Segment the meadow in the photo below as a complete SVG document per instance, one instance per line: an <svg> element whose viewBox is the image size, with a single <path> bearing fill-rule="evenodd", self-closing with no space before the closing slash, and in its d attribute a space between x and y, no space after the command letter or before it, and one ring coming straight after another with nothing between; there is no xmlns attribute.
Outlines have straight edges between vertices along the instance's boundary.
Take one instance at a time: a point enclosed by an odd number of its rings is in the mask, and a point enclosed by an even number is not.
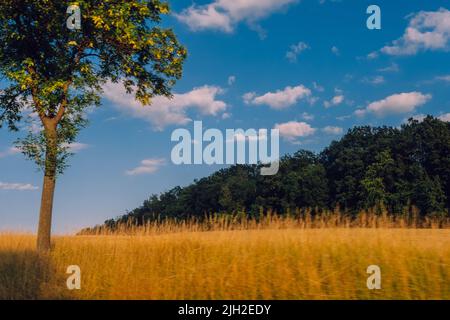
<svg viewBox="0 0 450 320"><path fill-rule="evenodd" d="M34 235L0 234L0 299L450 299L450 229L430 223L427 228L410 227L411 222L388 221L384 218L366 217L357 223L340 219L310 219L274 218L258 223L249 221L232 224L216 221L205 228L205 223L149 225L135 229L125 228L108 233L104 230L95 235L59 236L53 239L53 251L47 256L39 256L34 252L35 240ZM78 265L81 269L82 290L68 290L66 286L66 270L69 265ZM370 265L379 265L382 277L380 290L368 290L366 269Z"/></svg>

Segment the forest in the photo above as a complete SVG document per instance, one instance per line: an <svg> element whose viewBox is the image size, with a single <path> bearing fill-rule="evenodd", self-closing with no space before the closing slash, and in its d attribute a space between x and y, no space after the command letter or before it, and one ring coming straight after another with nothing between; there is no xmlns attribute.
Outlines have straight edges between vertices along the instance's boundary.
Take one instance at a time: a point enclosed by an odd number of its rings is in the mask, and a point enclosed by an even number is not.
<svg viewBox="0 0 450 320"><path fill-rule="evenodd" d="M361 126L352 128L338 141L334 141L319 154L301 149L292 155L285 155L280 160L280 170L276 176L260 176L258 165L236 165L220 170L185 187L178 186L159 195L153 194L139 207L117 218L106 221L105 226L112 227L117 224L132 220L139 224L168 218L179 220L207 217L213 214L244 214L249 217L254 217L268 211L282 215L304 208L311 208L313 213L322 210L337 210L351 215L370 208L382 208L392 215L400 215L413 206L418 209L422 217L449 217L450 199L450 124L428 115L423 121L411 119L400 127L381 127Z"/></svg>

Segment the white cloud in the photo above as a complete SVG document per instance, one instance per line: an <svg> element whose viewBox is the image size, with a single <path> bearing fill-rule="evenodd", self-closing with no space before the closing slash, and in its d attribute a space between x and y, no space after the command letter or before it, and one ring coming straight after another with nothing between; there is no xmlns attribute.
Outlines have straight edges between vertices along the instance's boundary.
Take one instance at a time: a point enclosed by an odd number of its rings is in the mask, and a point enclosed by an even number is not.
<svg viewBox="0 0 450 320"><path fill-rule="evenodd" d="M363 78L362 81L362 82L374 85L378 85L383 83L385 82L385 78L383 76L379 75L378 76L368 77Z"/></svg>
<svg viewBox="0 0 450 320"><path fill-rule="evenodd" d="M359 109L355 110L354 114L358 117L364 117L366 115L367 111L366 109Z"/></svg>
<svg viewBox="0 0 450 320"><path fill-rule="evenodd" d="M25 191L31 191L38 190L39 188L30 184L18 183L8 183L0 182L0 190L6 190Z"/></svg>
<svg viewBox="0 0 450 320"><path fill-rule="evenodd" d="M34 111L31 98L30 97L30 102L28 106L23 110L24 120L25 120L21 126L21 130L30 132L34 134L38 134L39 133L44 129L42 125L41 119L39 117L38 113Z"/></svg>
<svg viewBox="0 0 450 320"><path fill-rule="evenodd" d="M223 94L224 90L219 87L206 85L201 87L195 88L191 91L181 94L175 93L171 99L161 96L154 97L150 106L142 106L142 104L134 99L134 95L127 94L122 84L107 83L104 88L104 97L113 103L118 109L123 111L133 117L143 119L152 124L156 130L160 130L169 125L184 125L191 121L187 114L188 109L195 109L204 115L215 116L226 110L227 104L223 101L215 99L218 95Z"/></svg>
<svg viewBox="0 0 450 320"><path fill-rule="evenodd" d="M17 154L21 152L19 148L15 147L11 147L6 150L7 151L0 152L0 158L3 158Z"/></svg>
<svg viewBox="0 0 450 320"><path fill-rule="evenodd" d="M341 55L340 54L340 51L338 47L334 46L331 48L331 52L337 56Z"/></svg>
<svg viewBox="0 0 450 320"><path fill-rule="evenodd" d="M232 75L228 77L228 85L230 86L234 84L236 80L236 76Z"/></svg>
<svg viewBox="0 0 450 320"><path fill-rule="evenodd" d="M343 128L334 126L327 126L323 128L322 131L328 134L335 135L339 135L343 133Z"/></svg>
<svg viewBox="0 0 450 320"><path fill-rule="evenodd" d="M399 71L399 67L398 64L394 63L392 63L392 64L384 68L381 68L377 70L380 72L397 72Z"/></svg>
<svg viewBox="0 0 450 320"><path fill-rule="evenodd" d="M411 118L420 122L422 122L426 117L426 115L424 114L416 114L418 115L413 115ZM407 119L406 118L404 122L406 123L409 120Z"/></svg>
<svg viewBox="0 0 450 320"><path fill-rule="evenodd" d="M251 104L253 99L255 98L257 94L254 92L247 92L249 93L245 93L242 97L244 101L245 104Z"/></svg>
<svg viewBox="0 0 450 320"><path fill-rule="evenodd" d="M67 148L67 151L72 153L76 153L89 147L89 145L87 144L75 142L71 143L63 143L62 146L63 148Z"/></svg>
<svg viewBox="0 0 450 320"><path fill-rule="evenodd" d="M297 2L299 0L216 0L208 4L202 5L193 5L183 11L175 16L178 20L188 25L191 30L196 31L211 29L229 33L233 32L237 24L241 22L246 22L250 25L255 26L256 22L266 17L275 12L287 7L289 5Z"/></svg>
<svg viewBox="0 0 450 320"><path fill-rule="evenodd" d="M303 112L301 116L302 118L303 119L308 121L313 120L314 120L315 116L306 112L304 112L304 114Z"/></svg>
<svg viewBox="0 0 450 320"><path fill-rule="evenodd" d="M340 121L344 121L351 118L353 116L351 115L342 115L344 116L340 116L336 117L336 120Z"/></svg>
<svg viewBox="0 0 450 320"><path fill-rule="evenodd" d="M137 167L133 169L125 171L126 175L134 176L136 175L151 174L156 172L159 168L165 164L165 160L161 158L153 158L149 159L146 159L142 160L140 166Z"/></svg>
<svg viewBox="0 0 450 320"><path fill-rule="evenodd" d="M413 112L417 109L416 108L424 104L429 101L433 97L429 94L423 94L419 92L411 92L407 93L402 93L396 94L389 96L384 99L370 103L365 110L357 110L354 114L361 116L368 112L373 113L378 116L384 116L390 114L399 114Z"/></svg>
<svg viewBox="0 0 450 320"><path fill-rule="evenodd" d="M438 119L440 119L442 121L446 122L450 122L450 113L445 113L447 114L444 114L438 117Z"/></svg>
<svg viewBox="0 0 450 320"><path fill-rule="evenodd" d="M436 80L448 82L450 82L450 75L446 75L444 76L440 76L436 77Z"/></svg>
<svg viewBox="0 0 450 320"><path fill-rule="evenodd" d="M302 85L299 85L295 87L288 86L282 90L278 90L275 92L269 92L263 95L258 96L253 92L246 93L243 97L245 104L262 105L267 105L274 109L283 109L291 106L295 104L299 101L305 98L309 98L311 95L311 90Z"/></svg>
<svg viewBox="0 0 450 320"><path fill-rule="evenodd" d="M442 50L446 51L449 50L450 36L450 11L444 8L441 8L437 11L422 11L414 15L410 19L409 24L402 37L392 42L392 44L384 47L379 51L389 55L413 55L421 51L425 51L429 50L433 51Z"/></svg>
<svg viewBox="0 0 450 320"><path fill-rule="evenodd" d="M274 129L278 129L281 136L290 141L294 143L297 138L306 137L312 135L316 132L316 129L311 127L308 123L304 122L291 121L286 123L276 124Z"/></svg>
<svg viewBox="0 0 450 320"><path fill-rule="evenodd" d="M286 53L286 57L289 61L293 63L297 62L297 59L300 54L304 51L308 49L310 49L309 45L303 42L299 42L298 44L294 44L290 46L290 50Z"/></svg>
<svg viewBox="0 0 450 320"><path fill-rule="evenodd" d="M329 101L325 101L324 104L325 108L329 108L330 107L339 105L343 102L345 98L344 95L340 94L339 94L335 96Z"/></svg>
<svg viewBox="0 0 450 320"><path fill-rule="evenodd" d="M313 82L313 86L314 90L319 91L317 92L322 92L324 91L324 87L320 85L316 82Z"/></svg>
<svg viewBox="0 0 450 320"><path fill-rule="evenodd" d="M368 60L372 60L378 58L379 54L376 52L372 52L368 54L367 57Z"/></svg>
<svg viewBox="0 0 450 320"><path fill-rule="evenodd" d="M225 119L229 119L232 115L231 113L226 112L222 114L221 118L225 120Z"/></svg>

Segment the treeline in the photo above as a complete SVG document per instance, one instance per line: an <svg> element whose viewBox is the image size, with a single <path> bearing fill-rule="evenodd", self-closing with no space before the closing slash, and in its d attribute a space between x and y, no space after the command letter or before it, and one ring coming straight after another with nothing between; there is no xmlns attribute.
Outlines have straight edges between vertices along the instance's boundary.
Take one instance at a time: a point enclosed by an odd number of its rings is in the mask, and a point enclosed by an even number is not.
<svg viewBox="0 0 450 320"><path fill-rule="evenodd" d="M348 214L355 213L371 208L382 208L394 215L401 215L405 209L413 206L419 209L422 216L448 216L450 205L450 123L428 116L421 122L411 119L399 128L362 126L351 129L338 141L334 141L319 154L301 150L292 155L285 156L281 159L279 174L272 176L261 176L257 165L237 165L221 170L186 187L176 187L159 195L153 195L139 207L116 219L106 221L105 225L111 227L118 223L122 223L131 219L139 224L165 218L186 219L194 217L204 217L216 213L235 214L244 212L251 217L259 216L262 210L284 214L300 208L313 208L313 212L323 210L333 210L337 207Z"/></svg>

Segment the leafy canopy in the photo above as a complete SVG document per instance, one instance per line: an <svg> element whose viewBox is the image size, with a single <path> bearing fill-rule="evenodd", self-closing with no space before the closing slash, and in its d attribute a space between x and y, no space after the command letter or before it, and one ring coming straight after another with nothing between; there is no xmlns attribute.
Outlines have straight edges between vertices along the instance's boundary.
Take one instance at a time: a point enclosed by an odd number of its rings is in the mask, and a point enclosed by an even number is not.
<svg viewBox="0 0 450 320"><path fill-rule="evenodd" d="M128 93L132 93L144 105L150 104L153 96L162 95L170 97L172 85L181 77L183 63L186 57L186 50L178 41L172 30L160 27L161 15L169 13L168 3L158 0L81 0L73 3L57 0L1 0L0 5L0 74L3 86L0 92L0 127L5 124L12 130L18 130L17 124L26 112L35 112L46 130L31 133L19 142L25 154L36 161L41 167L45 165L44 155L50 138L48 132L56 130L59 159L58 164L63 165L68 143L73 142L79 130L86 124L85 113L87 107L99 105L102 86L107 82L122 82ZM72 4L79 6L81 13L81 30L71 30L66 27L67 7Z"/></svg>

